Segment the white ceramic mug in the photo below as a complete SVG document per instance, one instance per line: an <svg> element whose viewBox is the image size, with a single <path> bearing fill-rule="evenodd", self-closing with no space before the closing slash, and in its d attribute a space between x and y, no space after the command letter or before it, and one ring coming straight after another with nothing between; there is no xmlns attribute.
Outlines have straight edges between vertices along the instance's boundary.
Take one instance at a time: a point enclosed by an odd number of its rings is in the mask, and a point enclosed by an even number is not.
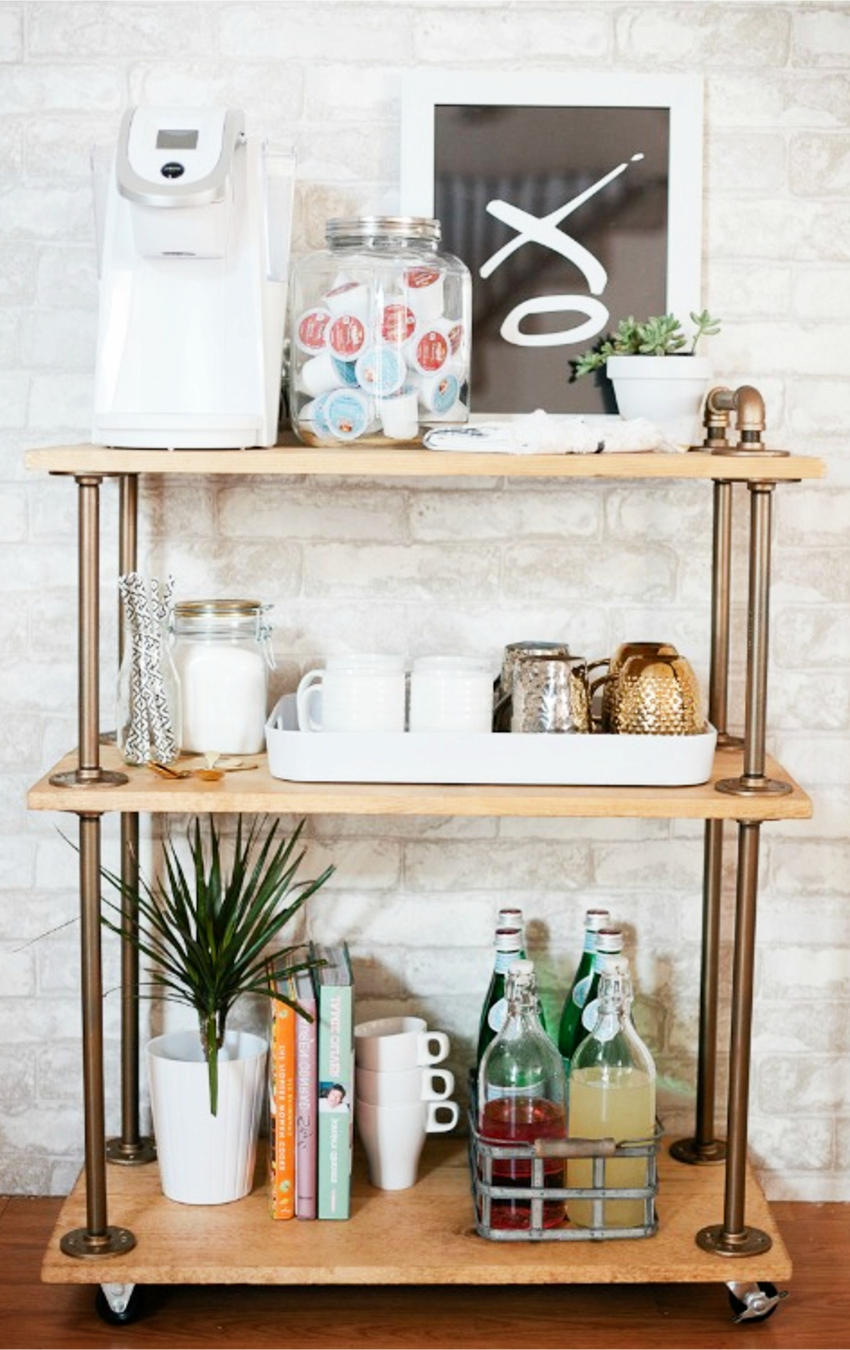
<svg viewBox="0 0 850 1350"><path fill-rule="evenodd" d="M483 733L492 731L493 699L493 678L484 663L475 658L455 656L427 656L414 659L410 683L410 722L410 731L463 732Z"/></svg>
<svg viewBox="0 0 850 1350"><path fill-rule="evenodd" d="M440 1068L418 1067L411 1069L382 1072L356 1066L355 1075L355 1089L357 1097L364 1103L379 1106L407 1105L422 1101L440 1101L448 1099L453 1094L455 1083L454 1075L448 1070Z"/></svg>
<svg viewBox="0 0 850 1350"><path fill-rule="evenodd" d="M403 1070L440 1063L448 1057L450 1046L449 1037L443 1032L428 1030L424 1019L410 1016L376 1019L356 1025L354 1029L355 1061L357 1066L381 1072Z"/></svg>
<svg viewBox="0 0 850 1350"><path fill-rule="evenodd" d="M379 1188L389 1190L406 1189L415 1184L421 1151L428 1133L449 1131L458 1123L459 1105L451 1101L427 1101L398 1106L374 1106L358 1098L355 1103L355 1119L359 1135L366 1153L371 1184Z"/></svg>
<svg viewBox="0 0 850 1350"><path fill-rule="evenodd" d="M299 730L314 732L403 732L405 727L406 680L403 657L354 654L327 658L325 668L307 672L299 683L296 700Z"/></svg>

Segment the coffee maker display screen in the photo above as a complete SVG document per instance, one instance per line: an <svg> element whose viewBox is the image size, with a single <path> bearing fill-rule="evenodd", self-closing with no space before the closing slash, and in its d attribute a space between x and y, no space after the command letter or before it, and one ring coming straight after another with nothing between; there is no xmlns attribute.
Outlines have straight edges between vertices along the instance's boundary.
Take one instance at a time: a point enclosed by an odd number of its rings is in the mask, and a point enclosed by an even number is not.
<svg viewBox="0 0 850 1350"><path fill-rule="evenodd" d="M162 150L193 150L197 148L198 138L198 129L187 130L161 129L157 132L156 148Z"/></svg>

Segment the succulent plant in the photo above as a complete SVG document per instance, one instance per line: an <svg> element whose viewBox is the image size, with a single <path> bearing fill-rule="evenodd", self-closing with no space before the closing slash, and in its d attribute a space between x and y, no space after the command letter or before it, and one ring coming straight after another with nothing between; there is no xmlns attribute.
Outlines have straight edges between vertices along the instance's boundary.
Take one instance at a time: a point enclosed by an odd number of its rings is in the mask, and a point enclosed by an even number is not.
<svg viewBox="0 0 850 1350"><path fill-rule="evenodd" d="M687 353L688 338L679 320L672 314L651 317L639 323L633 316L620 320L613 334L601 340L593 347L572 361L572 380L601 368L610 356L623 355L645 355L658 356L682 354L693 355L701 338L719 333L720 321L712 317L707 310L689 314L694 330Z"/></svg>

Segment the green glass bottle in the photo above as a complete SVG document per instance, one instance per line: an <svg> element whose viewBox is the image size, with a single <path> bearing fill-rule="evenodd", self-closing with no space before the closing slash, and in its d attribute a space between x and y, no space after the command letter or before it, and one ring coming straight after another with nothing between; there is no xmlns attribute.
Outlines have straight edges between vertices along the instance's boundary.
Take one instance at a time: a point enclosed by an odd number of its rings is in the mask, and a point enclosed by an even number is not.
<svg viewBox="0 0 850 1350"><path fill-rule="evenodd" d="M589 997L595 997L598 975L595 971L595 957L600 932L610 932L610 912L603 909L589 909L585 915L585 931L583 952L571 986L564 1003L558 1034L558 1047L564 1061L566 1073L569 1077L569 1066L573 1053L586 1033L582 1028L582 1013Z"/></svg>
<svg viewBox="0 0 850 1350"><path fill-rule="evenodd" d="M504 1024L507 1010L506 995L506 982L508 970L512 963L521 958L522 950L522 933L520 928L499 926L495 933L495 962L489 986L484 1001L480 1018L476 1066L480 1066L484 1053Z"/></svg>
<svg viewBox="0 0 850 1350"><path fill-rule="evenodd" d="M504 929L518 929L522 937L520 959L526 959L524 939L524 930L523 911L517 907L503 907L498 910L497 928Z"/></svg>

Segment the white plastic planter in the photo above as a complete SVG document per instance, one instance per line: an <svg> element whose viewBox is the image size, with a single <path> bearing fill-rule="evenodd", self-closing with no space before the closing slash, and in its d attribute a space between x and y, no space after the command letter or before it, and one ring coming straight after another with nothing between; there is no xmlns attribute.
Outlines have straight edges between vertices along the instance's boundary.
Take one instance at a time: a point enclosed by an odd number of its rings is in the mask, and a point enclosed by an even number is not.
<svg viewBox="0 0 850 1350"><path fill-rule="evenodd" d="M246 1196L252 1189L259 1124L266 1078L267 1041L247 1032L228 1031L218 1057L218 1113L214 1117L210 1110L208 1069L197 1030L171 1032L149 1042L146 1052L151 1101L162 1189L167 1198L184 1204L205 1205L228 1203Z"/></svg>
<svg viewBox="0 0 850 1350"><path fill-rule="evenodd" d="M711 365L707 358L689 355L647 356L609 356L606 363L607 373L613 384L619 413L624 419L645 418L654 424L673 443L681 446L700 445L704 438L701 418L703 402L712 376Z"/></svg>

